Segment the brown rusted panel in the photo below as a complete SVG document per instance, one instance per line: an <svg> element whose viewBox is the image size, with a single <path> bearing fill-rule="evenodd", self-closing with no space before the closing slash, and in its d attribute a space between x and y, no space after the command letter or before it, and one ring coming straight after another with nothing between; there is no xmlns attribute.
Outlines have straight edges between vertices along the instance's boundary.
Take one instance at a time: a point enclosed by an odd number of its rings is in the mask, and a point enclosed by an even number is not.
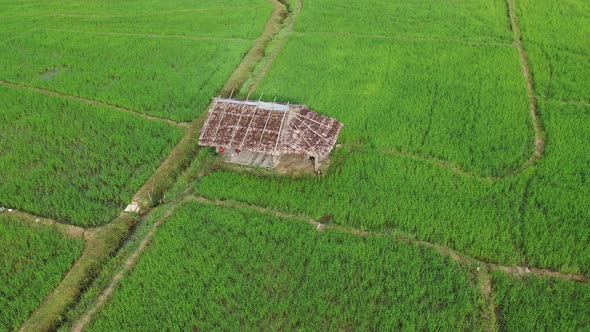
<svg viewBox="0 0 590 332"><path fill-rule="evenodd" d="M279 155L285 153L328 155L332 149L343 125L334 119L316 113L303 105L291 105L288 112L284 111L287 107L281 104L273 104L284 110L272 110L258 108L260 104L246 103L238 101L216 101L210 112L199 143L205 146L213 146L231 148L238 148L247 151Z"/></svg>

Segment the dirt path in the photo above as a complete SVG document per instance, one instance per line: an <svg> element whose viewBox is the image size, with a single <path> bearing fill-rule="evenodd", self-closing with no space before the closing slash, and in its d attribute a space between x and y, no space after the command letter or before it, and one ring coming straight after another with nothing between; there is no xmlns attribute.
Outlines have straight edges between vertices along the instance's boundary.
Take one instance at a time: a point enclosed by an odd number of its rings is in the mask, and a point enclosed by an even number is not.
<svg viewBox="0 0 590 332"><path fill-rule="evenodd" d="M187 166L197 147L198 130L204 122L205 112L201 117L192 122L181 140L156 171L137 192L132 199L138 201L142 210L149 215L153 210L152 206L157 203L157 199L168 188L172 185L172 181L181 170ZM274 10L260 38L255 41L253 46L240 63L219 93L225 97L231 91L239 89L258 62L262 58L264 49L268 43L281 28L280 23L285 22L280 18L285 12L284 6L276 0L268 0L273 4ZM112 277L110 284L99 296L93 306L76 321L73 326L73 331L83 331L92 318L109 300L120 281L132 268L137 262L141 254L145 250L157 229L174 211L182 201L179 201L168 208L164 213L152 226L150 230L142 240L137 248L131 255L127 257L120 271Z"/></svg>
<svg viewBox="0 0 590 332"><path fill-rule="evenodd" d="M522 172L535 164L540 157L542 157L545 143L545 133L538 113L537 102L533 81L527 54L523 46L522 37L516 13L516 6L513 0L506 0L510 25L514 38L514 45L518 52L522 70L522 73L526 83L527 92L529 100L529 112L533 124L534 134L534 151L530 158L519 168L515 170L507 176L512 176Z"/></svg>
<svg viewBox="0 0 590 332"><path fill-rule="evenodd" d="M193 200L201 203L232 208L250 209L257 212L282 218L286 218L296 220L310 224L319 230L334 230L358 236L388 236L393 238L397 241L416 245L431 248L455 261L460 264L475 267L480 267L480 270L486 268L490 271L503 271L512 275L526 276L549 277L576 281L586 283L590 283L590 279L581 274L567 273L545 269L540 269L532 267L510 266L505 266L491 263L487 263L444 246L435 243L414 239L409 237L382 231L369 231L346 226L330 224L322 224L312 218L300 215L287 213L271 209L235 201L229 201L213 200L200 196L189 195L184 199Z"/></svg>
<svg viewBox="0 0 590 332"><path fill-rule="evenodd" d="M94 304L72 327L72 331L79 332L83 331L94 315L100 310L101 310L109 299L121 280L131 269L137 262L141 254L146 248L152 239L156 230L175 210L178 206L178 204L174 204L166 210L164 214L158 218L156 222L151 226L150 230L141 241L135 251L124 261L122 269L112 277L111 281L107 288L101 293Z"/></svg>
<svg viewBox="0 0 590 332"><path fill-rule="evenodd" d="M184 122L179 122L167 119L149 115L141 113L137 111L132 110L117 106L106 103L93 100L70 95L64 94L49 90L34 87L20 84L13 83L2 80L0 80L0 84L10 88L21 89L27 90L43 94L53 96L64 98L92 105L102 106L106 107L147 119L152 121L156 121L166 123L183 129L187 128L189 124Z"/></svg>
<svg viewBox="0 0 590 332"><path fill-rule="evenodd" d="M485 268L478 271L478 275L479 289L481 295L484 300L484 305L482 315L483 315L482 319L487 322L487 326L485 327L485 331L498 331L498 318L496 314L496 308L494 302L493 295L492 277L490 273Z"/></svg>
<svg viewBox="0 0 590 332"><path fill-rule="evenodd" d="M264 57L268 45L282 30L290 17L285 5L278 0L269 0L274 9L269 20L268 20L260 37L255 42L238 67L231 75L226 82L220 93L226 96L230 95L234 91L240 91L243 85L252 74L256 67Z"/></svg>
<svg viewBox="0 0 590 332"><path fill-rule="evenodd" d="M78 299L82 292L89 284L100 269L106 258L118 249L120 243L127 237L134 222L133 216L124 213L109 224L98 228L86 229L84 234L85 245L81 255L61 281L47 296L44 300L21 325L18 331L44 331L56 329L64 318L64 314L73 303Z"/></svg>
<svg viewBox="0 0 590 332"><path fill-rule="evenodd" d="M40 224L52 227L64 234L70 237L75 238L83 237L85 232L84 228L72 225L66 224L61 223L54 220L38 216L33 215L22 211L13 210L12 212L4 211L6 212L0 212L0 215L12 216L17 218L18 220L26 223L30 225L36 225Z"/></svg>

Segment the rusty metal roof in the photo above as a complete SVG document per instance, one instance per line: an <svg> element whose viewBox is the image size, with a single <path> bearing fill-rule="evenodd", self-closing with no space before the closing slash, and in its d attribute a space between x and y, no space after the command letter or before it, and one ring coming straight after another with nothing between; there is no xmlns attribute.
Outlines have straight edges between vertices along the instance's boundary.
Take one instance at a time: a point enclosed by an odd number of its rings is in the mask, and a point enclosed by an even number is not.
<svg viewBox="0 0 590 332"><path fill-rule="evenodd" d="M332 118L312 112L307 106L216 98L213 102L206 122L202 129L199 141L199 145L243 150L274 155L291 154L307 154L314 153L320 156L325 156L329 154L335 144L343 124Z"/></svg>

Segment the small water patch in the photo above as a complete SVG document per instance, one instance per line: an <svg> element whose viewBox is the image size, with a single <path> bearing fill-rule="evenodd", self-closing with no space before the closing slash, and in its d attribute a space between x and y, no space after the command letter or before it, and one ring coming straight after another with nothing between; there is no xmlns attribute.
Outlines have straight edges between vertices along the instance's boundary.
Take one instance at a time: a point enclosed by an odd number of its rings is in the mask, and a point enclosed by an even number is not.
<svg viewBox="0 0 590 332"><path fill-rule="evenodd" d="M56 76L60 73L60 70L58 69L53 68L49 69L45 70L47 71L42 72L39 74L41 79L45 81L50 79Z"/></svg>

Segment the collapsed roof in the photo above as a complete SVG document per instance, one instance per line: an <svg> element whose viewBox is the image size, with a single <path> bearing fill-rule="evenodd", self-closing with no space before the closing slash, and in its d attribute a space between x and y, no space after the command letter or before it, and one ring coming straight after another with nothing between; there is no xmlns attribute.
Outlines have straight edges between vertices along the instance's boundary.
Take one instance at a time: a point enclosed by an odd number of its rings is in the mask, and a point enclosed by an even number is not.
<svg viewBox="0 0 590 332"><path fill-rule="evenodd" d="M209 112L206 122L201 131L199 144L203 146L221 147L231 149L237 149L278 156L284 154L307 154L325 157L330 153L335 144L343 124L332 118L318 114L312 111L305 105L296 105L215 98Z"/></svg>

